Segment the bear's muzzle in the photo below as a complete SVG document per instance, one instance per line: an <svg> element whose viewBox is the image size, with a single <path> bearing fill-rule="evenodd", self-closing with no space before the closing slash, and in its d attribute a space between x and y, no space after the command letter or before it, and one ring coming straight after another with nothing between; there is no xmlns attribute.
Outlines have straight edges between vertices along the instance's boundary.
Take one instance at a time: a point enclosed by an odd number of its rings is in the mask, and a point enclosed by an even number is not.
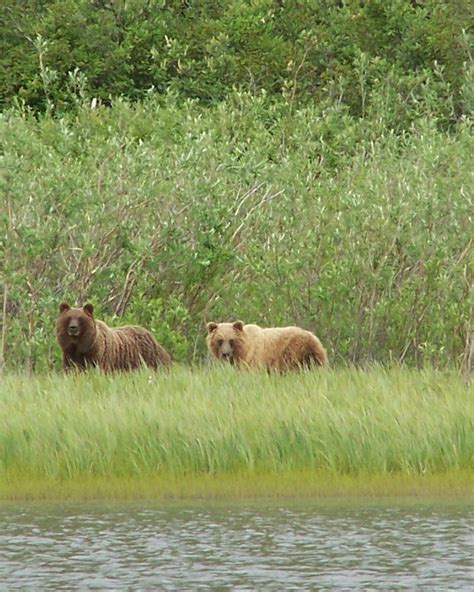
<svg viewBox="0 0 474 592"><path fill-rule="evenodd" d="M78 336L79 334L79 324L77 321L71 320L67 328L67 332L69 336Z"/></svg>

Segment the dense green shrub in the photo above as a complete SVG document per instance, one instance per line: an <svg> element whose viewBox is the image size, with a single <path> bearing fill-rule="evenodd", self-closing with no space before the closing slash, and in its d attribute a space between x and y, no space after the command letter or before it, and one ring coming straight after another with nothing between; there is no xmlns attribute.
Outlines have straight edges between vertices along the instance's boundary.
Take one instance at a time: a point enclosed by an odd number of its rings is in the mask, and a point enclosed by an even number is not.
<svg viewBox="0 0 474 592"><path fill-rule="evenodd" d="M469 326L471 299L472 157L474 142L467 122L448 133L439 130L431 113L413 122L409 133L396 134L384 124L383 95L373 98L382 107L369 119L354 117L344 105L299 108L263 97L235 94L211 109L189 101L176 107L174 95L159 101L155 96L140 104L117 100L111 108L80 107L74 115L34 117L14 109L0 116L1 155L0 248L3 270L3 355L7 367L46 368L60 359L53 331L59 301L93 301L101 318L116 324L132 321L149 327L178 360L201 359L204 353L204 320L237 318L263 324L299 324L315 331L327 346L333 363L399 362L445 366L460 363Z"/></svg>
<svg viewBox="0 0 474 592"><path fill-rule="evenodd" d="M113 98L143 99L151 89L160 94L172 91L180 99L193 98L210 104L222 100L236 89L254 94L283 95L291 102L299 105L329 100L349 107L351 114L365 116L371 111L373 92L383 87L386 107L394 112L394 125L406 130L411 121L410 108L423 109L428 99L440 122L447 125L467 114L470 107L466 100L466 83L470 75L470 2L466 0L391 0L325 0L296 2L267 0L215 2L207 0L118 1L94 0L4 0L2 7L4 19L0 26L0 107L20 102L38 111L63 111L93 98L108 102Z"/></svg>

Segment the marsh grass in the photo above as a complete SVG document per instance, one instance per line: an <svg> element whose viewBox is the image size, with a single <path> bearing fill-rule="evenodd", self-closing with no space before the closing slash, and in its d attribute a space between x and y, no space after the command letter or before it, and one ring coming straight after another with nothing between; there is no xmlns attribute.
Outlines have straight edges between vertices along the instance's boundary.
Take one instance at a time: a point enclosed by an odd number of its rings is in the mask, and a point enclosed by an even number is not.
<svg viewBox="0 0 474 592"><path fill-rule="evenodd" d="M336 495L344 491L375 492L405 491L419 494L426 489L467 491L472 479L474 444L474 410L471 391L454 373L377 368L367 373L351 369L275 377L260 373L238 373L230 368L189 369L177 367L168 376L146 372L110 377L93 372L77 376L47 375L33 377L8 375L3 379L0 398L0 497L107 496L116 497L166 497L246 495Z"/></svg>

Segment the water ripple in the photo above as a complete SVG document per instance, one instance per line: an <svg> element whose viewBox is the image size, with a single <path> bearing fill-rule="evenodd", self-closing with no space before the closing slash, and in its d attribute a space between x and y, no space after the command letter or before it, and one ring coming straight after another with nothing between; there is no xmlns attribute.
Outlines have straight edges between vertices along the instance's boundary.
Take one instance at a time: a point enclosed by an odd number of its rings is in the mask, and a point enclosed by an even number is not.
<svg viewBox="0 0 474 592"><path fill-rule="evenodd" d="M61 505L35 504L20 507L12 504L0 505L0 590L252 590L472 590L474 586L472 557L474 548L473 541L474 513L467 506L443 508L423 506L395 508L357 503L338 506L297 503L287 504L209 504L173 504L141 506L137 504L65 504Z"/></svg>

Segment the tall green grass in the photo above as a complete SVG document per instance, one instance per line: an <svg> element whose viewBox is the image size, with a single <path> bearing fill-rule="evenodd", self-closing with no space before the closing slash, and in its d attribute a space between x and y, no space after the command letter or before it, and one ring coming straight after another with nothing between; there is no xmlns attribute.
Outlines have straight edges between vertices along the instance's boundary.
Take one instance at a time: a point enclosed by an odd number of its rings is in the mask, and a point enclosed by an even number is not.
<svg viewBox="0 0 474 592"><path fill-rule="evenodd" d="M230 368L191 370L176 367L169 376L139 373L109 378L94 372L77 376L6 376L2 383L0 399L0 478L62 480L71 481L96 477L129 479L163 475L175 478L203 475L224 476L230 474L256 475L295 472L322 472L327 475L428 474L474 469L474 409L471 390L454 374L377 369L367 373L345 370L275 376L258 373L239 373Z"/></svg>

